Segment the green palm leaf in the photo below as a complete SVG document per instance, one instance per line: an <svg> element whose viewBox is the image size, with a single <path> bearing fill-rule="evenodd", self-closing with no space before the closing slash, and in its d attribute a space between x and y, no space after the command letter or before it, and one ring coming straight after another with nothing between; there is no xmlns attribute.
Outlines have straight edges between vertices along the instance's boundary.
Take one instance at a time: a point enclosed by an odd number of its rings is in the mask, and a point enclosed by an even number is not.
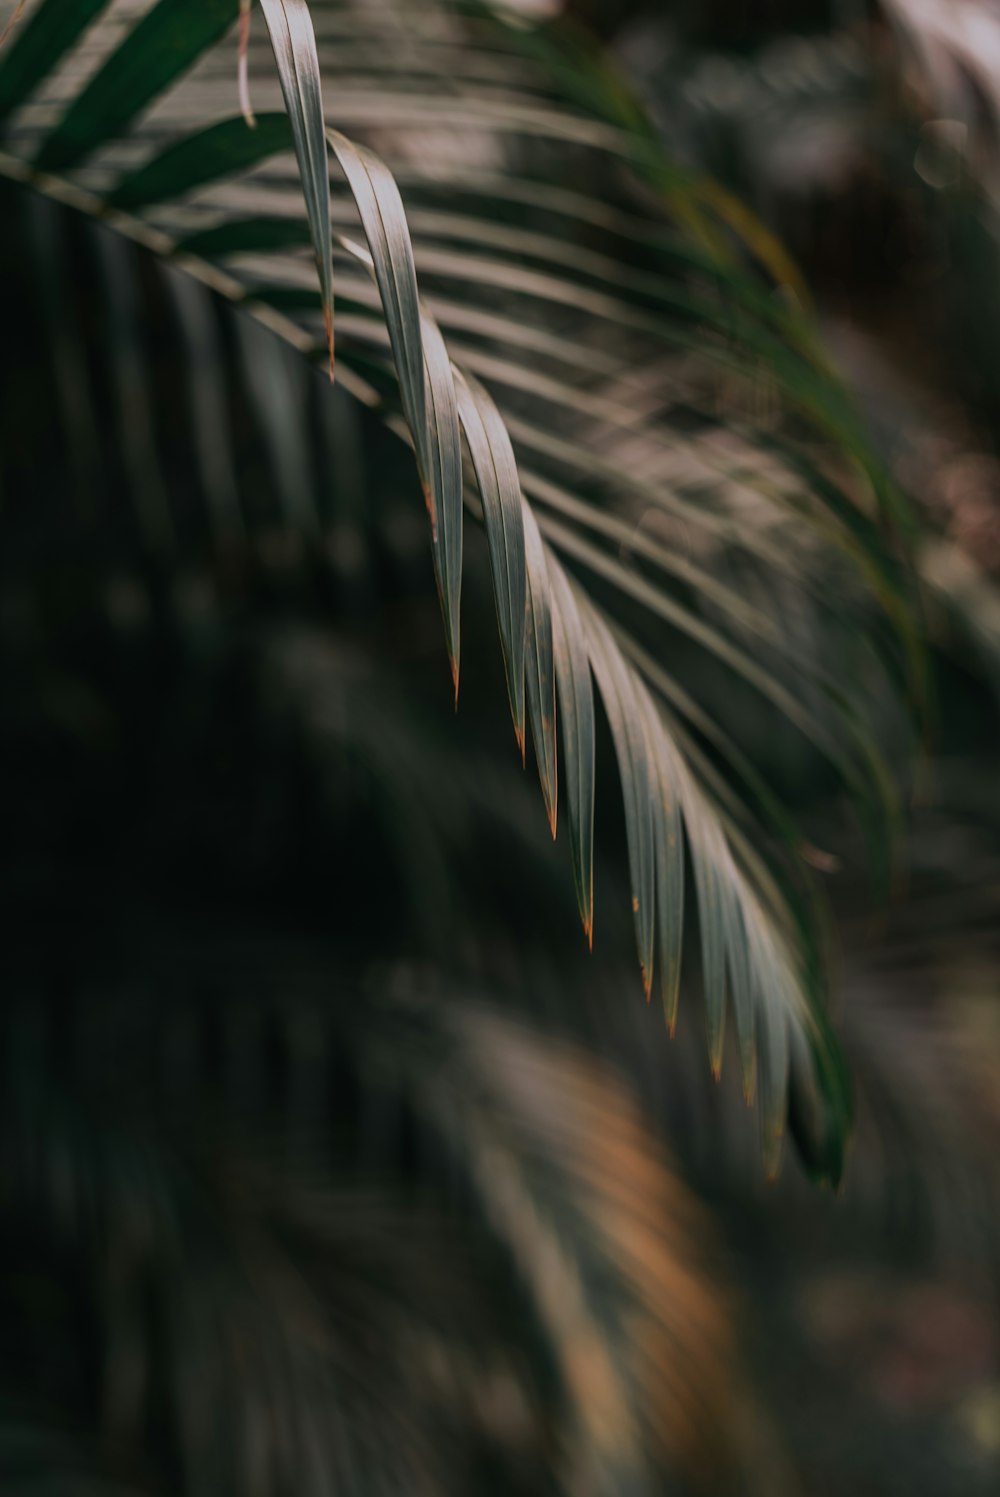
<svg viewBox="0 0 1000 1497"><path fill-rule="evenodd" d="M593 924L594 677L613 733L625 803L637 943L647 994L657 966L669 1023L678 1002L685 841L697 885L712 1064L719 1065L727 998L731 994L748 1092L760 1072L765 1136L771 1140L783 1115L789 1065L801 1126L820 1139L818 1167L836 1175L848 1106L834 1048L805 972L800 931L771 897L772 885L708 793L702 768L663 710L691 700L663 659L644 655L641 637L655 618L748 686L818 748L860 798L884 787L877 742L820 667L823 635L849 610L906 620L906 585L878 517L895 509L851 406L798 323L776 309L728 240L723 251L689 182L657 160L647 128L587 85L567 91L550 49L512 31L483 8L311 6L279 0L264 5L288 117L270 111L276 88L251 39L249 69L262 109L255 126L217 117L234 92L235 54L212 46L237 19L237 0L168 0L130 12L119 33L92 8L38 0L0 59L0 106L8 122L4 173L105 220L236 301L303 352L332 354L333 259L338 261L341 374L350 389L403 415L431 517L433 558L457 690L463 499L460 434L464 430L486 530L511 709L522 749L528 712L549 819L556 817L556 702L562 727L562 772L576 891L588 936ZM732 559L761 586L777 570L810 602L811 634L792 640L773 616L749 605L719 563ZM752 423L717 421L725 381L747 399L766 380L787 413L758 436ZM434 132L459 126L488 165L435 176ZM618 184L623 165L651 176L682 232L666 233L657 209ZM414 233L383 155L326 124L360 125L399 154ZM564 565L563 557L596 582L626 623L629 649ZM583 155L609 200L544 182ZM567 218L590 221L602 247L576 248L565 232ZM900 645L875 631L883 672L896 671ZM351 198L329 189L328 147L344 172ZM641 269L608 251L623 239L641 248ZM359 217L368 249L330 227ZM541 222L529 230L502 222L507 204ZM360 263L374 274L379 303L350 268ZM646 515L655 515L663 540L643 539ZM301 253L311 242L320 285ZM706 561L683 556L686 534ZM320 79L333 83L325 119Z"/></svg>
<svg viewBox="0 0 1000 1497"><path fill-rule="evenodd" d="M329 169L322 99L322 84L311 18L306 0L261 0L274 51L300 169L310 231L315 249L332 377L334 356L332 242L331 238Z"/></svg>

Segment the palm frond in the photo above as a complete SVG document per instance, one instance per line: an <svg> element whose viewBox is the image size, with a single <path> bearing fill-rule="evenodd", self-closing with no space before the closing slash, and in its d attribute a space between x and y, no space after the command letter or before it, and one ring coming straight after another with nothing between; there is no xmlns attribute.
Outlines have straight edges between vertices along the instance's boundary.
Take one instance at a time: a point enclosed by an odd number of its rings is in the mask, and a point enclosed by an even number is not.
<svg viewBox="0 0 1000 1497"><path fill-rule="evenodd" d="M608 94L586 82L569 98L547 34L521 34L481 7L312 5L276 0L264 7L279 76L252 32L247 67L257 125L224 117L236 91L236 49L215 47L238 18L236 0L77 6L45 0L26 11L0 59L0 112L7 123L3 173L114 227L247 310L303 353L325 357L336 289L340 379L364 399L401 413L423 485L457 689L462 480L459 429L465 433L486 527L512 715L523 748L528 715L552 825L556 822L555 701L560 707L574 877L585 928L592 931L593 678L613 732L625 799L637 941L647 994L658 965L668 1019L676 1006L684 864L681 830L693 865L702 929L712 1062L719 1064L727 990L731 992L749 1091L759 1062L769 1154L782 1117L789 1070L794 1114L815 1143L817 1167L836 1176L849 1107L839 1065L802 952L802 936L765 867L717 807L661 699L688 700L671 668L619 643L621 624L641 643L651 617L758 696L831 761L850 789L886 782L873 736L810 657L847 604L906 621L906 586L878 519L893 504L852 408L800 326L772 303L733 247L684 177L660 163L642 119L608 114ZM775 565L812 604L815 634L806 642L790 638L779 616L743 605L745 580L765 595ZM750 420L718 420L719 405L734 398L751 414L763 379L782 410L757 436ZM899 652L875 659L865 637L864 671L874 699ZM329 121L366 130L379 152L323 125L320 77ZM326 152L344 169L350 195L330 192ZM596 248L571 249L568 221L593 231ZM655 546L633 540L647 513L662 530ZM563 557L596 582L601 603L585 595ZM329 226L360 219L368 249ZM739 563L739 584L720 575L720 557ZM139 401L141 384L126 377L121 397ZM404 213L397 178L407 190L415 237ZM824 558L838 556L834 587ZM709 564L687 564L692 545ZM320 263L318 288L306 244ZM666 206L683 233L662 222Z"/></svg>
<svg viewBox="0 0 1000 1497"><path fill-rule="evenodd" d="M122 960L132 970L125 989L94 974L56 1017L33 996L11 997L0 1034L3 1068L4 1253L0 1273L9 1349L52 1350L68 1369L61 1383L24 1364L10 1441L0 1436L0 1465L10 1490L31 1490L32 1428L65 1431L68 1469L139 1491L166 1472L186 1490L399 1492L502 1491L657 1492L670 1474L692 1480L741 1469L741 1389L725 1304L704 1264L711 1243L701 1218L623 1090L581 1053L458 993L452 1002L405 972L361 991L349 975L334 976L329 951L266 938L237 956L232 941L172 925L159 947L152 923ZM54 1444L48 1443L41 1469L52 1475Z"/></svg>

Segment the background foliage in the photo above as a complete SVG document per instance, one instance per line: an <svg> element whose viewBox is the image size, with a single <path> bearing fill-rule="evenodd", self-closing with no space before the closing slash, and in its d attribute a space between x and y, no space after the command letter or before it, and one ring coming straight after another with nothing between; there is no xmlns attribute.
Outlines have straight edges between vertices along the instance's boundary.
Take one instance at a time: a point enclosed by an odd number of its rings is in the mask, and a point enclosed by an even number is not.
<svg viewBox="0 0 1000 1497"><path fill-rule="evenodd" d="M17 101L10 80L31 56L31 8L7 41L2 433L5 964L3 1473L10 1483L136 1489L653 1492L667 1489L987 1491L996 1473L995 1144L996 645L989 339L941 357L938 331L986 327L995 259L988 162L940 128L934 73L883 20L786 8L592 14L605 54L567 29L516 31L484 10L313 5L329 117L387 158L402 188L421 288L456 357L491 388L512 436L523 489L548 545L625 642L626 680L596 660L596 950L581 941L573 893L588 918L585 789L571 856L549 832L502 722L516 645L502 603L525 561L466 527L460 712L454 715L414 456L382 424L422 428L391 375L378 296L349 248L332 260L339 389L328 389L322 309L273 58L258 14L247 57L256 132L235 118L221 155L160 156L170 139L237 111L236 5L198 8L211 50L148 115L123 112L155 94L149 56L85 91L147 7L117 4ZM650 709L686 792L689 898L658 914L661 969L683 989L674 1044L634 976L630 904L679 887L648 860ZM781 1036L792 1036L790 1122L807 1167L836 1176L848 1112L839 1045L856 1092L856 1131L842 1194L818 1196L794 1164L767 1187L784 1102ZM754 1040L763 1070L765 1164L741 1096ZM554 780L529 640L527 704L551 811ZM358 236L350 199L334 177L333 232ZM150 152L177 173L170 191L140 174ZM805 286L779 244L803 259L819 313L803 312ZM717 1087L704 1064L702 989L707 1009ZM561 816L574 797L563 739ZM457 572L438 546L445 601ZM705 172L761 211L754 221ZM837 1043L820 992L833 988ZM720 1024L727 979L736 1023Z"/></svg>

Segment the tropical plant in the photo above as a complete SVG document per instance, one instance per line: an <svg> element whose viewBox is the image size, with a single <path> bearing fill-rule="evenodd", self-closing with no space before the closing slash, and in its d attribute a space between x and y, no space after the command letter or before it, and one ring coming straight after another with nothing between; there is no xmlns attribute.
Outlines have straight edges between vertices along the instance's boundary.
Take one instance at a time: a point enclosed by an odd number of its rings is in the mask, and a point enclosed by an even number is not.
<svg viewBox="0 0 1000 1497"><path fill-rule="evenodd" d="M665 164L642 120L589 59L568 63L546 34L516 32L486 10L355 15L350 8L316 6L337 120L370 121L380 132L464 126L481 158L514 132L563 163L563 146L582 149L595 172L623 161L670 203L688 235L680 239L608 201L547 189L515 159L495 188L504 210L518 202L641 240L654 268L626 270L605 254L485 216L483 175L461 162L461 213L414 209L427 236L425 276L449 287L453 299L419 303L409 231L396 185L378 157L322 122L319 50L305 4L264 6L288 116L266 113L257 63L242 62L259 116L233 119L212 119L231 93L232 56L212 46L235 22L231 4L162 4L102 20L103 9L52 5L26 13L9 41L0 81L8 144L5 175L91 214L225 294L304 352L333 351L333 253L372 272L377 286L341 271L341 383L366 400L393 403L378 354L386 342L398 377L398 401L425 492L453 679L458 690L464 432L488 540L510 703L521 751L529 721L551 824L556 820L556 700L562 721L562 775L578 901L588 936L593 924L594 678L613 732L625 799L639 958L648 995L657 964L669 1023L678 997L684 832L699 895L712 1065L720 1065L726 985L730 986L748 1090L762 1055L764 1135L772 1141L781 1125L786 1071L832 1115L824 1130L835 1153L846 1115L831 1042L806 973L799 931L764 859L715 798L716 782L682 718L754 774L683 684L641 641L642 614L653 616L756 693L827 757L859 797L889 794L865 713L822 668L828 629L840 635L844 589L866 592L905 630L903 586L876 517L896 508L849 403L799 325L733 261L731 205ZM710 442L675 439L676 427L713 432L719 378L759 389L763 372L789 416L748 432L736 426L720 460ZM302 174L308 227L319 268L319 298L300 254L306 227L289 209L287 172L262 175L269 160L293 145ZM869 483L871 515L816 458L808 430L831 434ZM332 231L328 154L343 168L369 247ZM635 631L623 636L567 570L562 555L623 596ZM508 88L428 92L457 57ZM802 601L802 629L779 629L759 593L790 584ZM146 545L166 544L171 518L151 493L142 494ZM704 535L711 567L680 555L670 519ZM679 362L704 364L705 394L671 397ZM638 373L659 385L649 412L632 408ZM447 355L434 315L478 341L451 340L462 366ZM506 426L480 375L512 390ZM596 477L616 501L602 510L589 495ZM538 321L533 304L556 308L557 334ZM530 420L525 405L554 407L553 421ZM482 310L483 290L506 307L502 318ZM870 676L875 625L859 644ZM881 670L900 673L888 641ZM418 149L411 173L438 160ZM589 115L562 101L567 92L589 104ZM719 577L716 547L733 577ZM419 184L440 199L442 183Z"/></svg>
<svg viewBox="0 0 1000 1497"><path fill-rule="evenodd" d="M371 887L362 939L350 920L330 924L318 950L275 930L272 952L246 951L247 972L186 920L119 911L130 937L111 966L61 934L71 998L49 977L42 1019L20 966L3 1045L11 1065L4 1211L18 1234L5 1261L4 1300L29 1306L4 1379L38 1344L37 1316L52 1313L53 1346L75 1346L62 1399L43 1356L12 1397L3 1460L27 1484L44 1477L52 1418L67 1418L66 1472L127 1487L155 1484L157 1471L188 1489L658 1491L669 1469L694 1483L753 1466L725 1318L697 1275L698 1220L622 1092L562 1041L528 1039L528 1019L466 1011L463 998L490 991L492 959L471 980L450 951L467 872L470 904L490 954L510 951L500 878L479 866L466 834L476 826L483 859L507 805L524 879L551 929L564 915L508 765L491 794L434 731L425 737L371 683L381 678L355 639L317 646L300 615L342 624L362 594L367 615L420 594L425 567L404 538L414 466L429 515L436 584L456 700L475 692L468 657L489 680L475 599L460 624L462 573L482 577L474 539L463 535L463 509L481 523L520 755L530 736L553 835L561 782L573 886L588 942L594 938L595 802L613 752L625 808L628 894L601 915L614 940L630 903L644 988L657 976L669 1027L689 963L681 966L694 879L711 1069L720 1072L729 1003L748 1098L759 1092L763 1152L774 1174L786 1118L811 1172L838 1181L850 1122L850 1084L824 1006L824 919L807 864L825 864L811 818L816 779L858 811L884 883L897 816L896 776L886 758L910 739L909 701L923 689L905 552L910 520L862 421L794 302L801 287L776 242L720 187L677 165L606 60L565 27L527 24L507 7L267 0L43 1L18 7L0 57L5 256L22 294L13 306L0 454L11 656L39 684L11 688L12 738L26 775L52 754L51 835L66 867L79 748L93 733L105 810L135 854L121 805L131 762L143 766L133 802L150 864L158 860L210 902L218 887L271 899L289 920L323 881L310 860L306 880L268 817L265 785L300 834L329 793L358 879ZM231 822L189 809L201 805L214 751L201 744L198 713L236 702L253 787ZM567 967L586 994L587 1023L623 1002L616 960L581 953ZM284 738L273 754L261 701L288 696L302 763ZM338 785L298 789L283 754L310 784L313 763L342 770L366 817ZM61 1255L100 1287L100 1315L76 1283L56 1295ZM400 1304L400 1281L425 1270L415 1322ZM21 929L53 898L47 870ZM37 824L27 809L13 846L30 846ZM454 1302L440 1262L470 1287Z"/></svg>

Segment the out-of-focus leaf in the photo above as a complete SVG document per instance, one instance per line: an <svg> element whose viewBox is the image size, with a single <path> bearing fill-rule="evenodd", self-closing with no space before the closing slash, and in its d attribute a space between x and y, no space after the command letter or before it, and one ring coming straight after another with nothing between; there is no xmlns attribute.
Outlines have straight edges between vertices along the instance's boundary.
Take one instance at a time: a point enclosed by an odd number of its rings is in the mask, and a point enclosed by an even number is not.
<svg viewBox="0 0 1000 1497"><path fill-rule="evenodd" d="M253 166L275 153L293 148L294 139L290 116L278 113L257 116L255 128L250 131L242 119L229 119L181 138L125 177L108 197L113 206L132 211L191 192L201 185ZM299 227L292 221L285 225L288 230Z"/></svg>
<svg viewBox="0 0 1000 1497"><path fill-rule="evenodd" d="M35 161L40 171L65 172L126 128L145 105L184 73L225 31L236 17L236 0L161 0L139 19L96 74L72 100L60 121L46 136ZM46 73L55 59L46 57Z"/></svg>
<svg viewBox="0 0 1000 1497"><path fill-rule="evenodd" d="M108 4L110 0L47 0L35 10L26 22L17 14L23 7L23 2L11 16L4 34L3 49L0 53L0 121L24 100L49 72L91 22Z"/></svg>
<svg viewBox="0 0 1000 1497"><path fill-rule="evenodd" d="M681 176L657 175L681 251L628 173L648 166L655 144L638 114L562 77L573 56L528 70L513 32L497 44L497 18L450 11L440 51L418 27L411 52L391 45L411 30L393 4L341 14L315 38L304 0L267 0L265 10L290 123L265 112L257 126L212 120L218 89L232 97L232 56L217 63L207 44L237 15L238 5L162 0L111 38L111 54L90 73L90 45L101 58L101 27L93 28L54 91L59 117L50 127L51 98L12 115L5 171L95 215L114 205L121 230L177 262L301 348L319 354L318 317L331 326L333 254L359 259L374 272L382 316L369 285L347 277L347 379L399 429L395 380L430 513L435 569L457 684L462 501L460 427L464 427L481 494L512 714L523 753L526 688L546 804L554 821L557 773L554 701L562 717L564 791L578 904L589 935L593 924L594 674L611 724L623 788L639 955L648 994L658 961L668 1023L677 1009L685 844L695 867L712 1063L720 1064L727 997L731 997L748 1092L765 1044L769 1117L784 1084L781 1056L790 1056L798 1095L824 1099L818 1113L840 1127L835 1076L792 924L751 840L732 831L733 794L696 742L706 711L667 651L654 658L643 635L658 620L681 638L685 653L737 676L821 750L852 793L879 773L878 754L850 692L842 702L822 666L824 630L845 605L882 606L889 547L863 508L879 491L852 406L814 351L709 232L704 204ZM256 382L264 431L280 432L287 524L318 541L317 527L301 505L300 393L289 378L279 394ZM414 198L413 239L395 179L379 155L324 127L318 65L327 62L335 119L373 131L400 160ZM449 126L474 135L480 154L456 167L409 137ZM627 649L562 564L588 574L635 636ZM772 578L808 597L807 629L782 633L782 603L766 591ZM830 478L814 448L816 432L832 433L850 476ZM741 403L778 391L783 408L755 433ZM336 154L354 198L329 194L327 147ZM795 1110L827 1159L834 1148L804 1102ZM369 249L332 230L358 207ZM368 51L365 71L337 43L356 28ZM582 188L595 164L615 203ZM319 287L299 251L309 237L319 261ZM688 719L689 733L673 732L664 703ZM30 160L66 179L33 178ZM808 441L785 414L809 417ZM293 141L300 175L281 156ZM525 178L524 140L538 180ZM472 55L469 77L449 64ZM479 87L480 68L503 87ZM589 223L586 248L571 229Z"/></svg>

